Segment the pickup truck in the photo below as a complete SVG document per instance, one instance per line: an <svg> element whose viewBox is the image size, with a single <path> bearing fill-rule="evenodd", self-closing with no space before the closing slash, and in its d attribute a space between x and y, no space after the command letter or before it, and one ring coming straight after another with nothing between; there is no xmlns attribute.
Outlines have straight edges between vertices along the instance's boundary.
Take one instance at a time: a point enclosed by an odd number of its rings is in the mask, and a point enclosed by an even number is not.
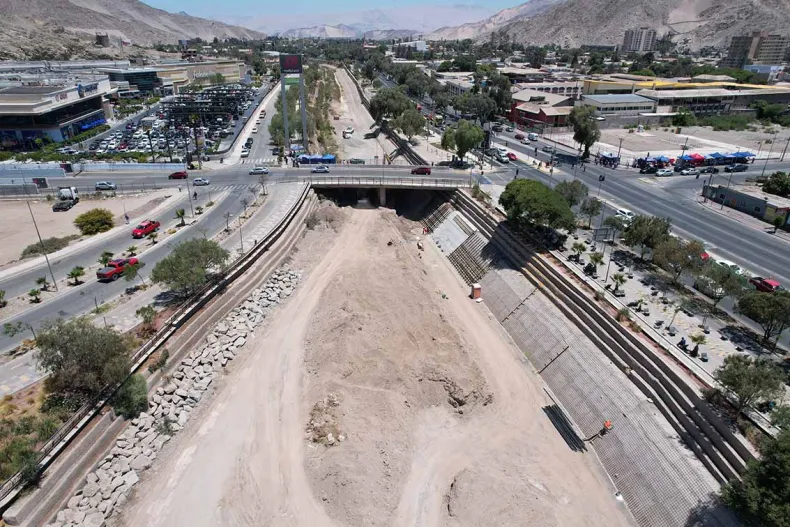
<svg viewBox="0 0 790 527"><path fill-rule="evenodd" d="M126 268L130 265L134 265L139 263L138 258L127 258L123 259L118 259L108 262L107 266L98 270L96 274L98 280L116 280L121 277Z"/></svg>
<svg viewBox="0 0 790 527"><path fill-rule="evenodd" d="M132 232L133 238L142 238L155 231L160 228L160 222L156 221L149 220L145 220L138 225Z"/></svg>

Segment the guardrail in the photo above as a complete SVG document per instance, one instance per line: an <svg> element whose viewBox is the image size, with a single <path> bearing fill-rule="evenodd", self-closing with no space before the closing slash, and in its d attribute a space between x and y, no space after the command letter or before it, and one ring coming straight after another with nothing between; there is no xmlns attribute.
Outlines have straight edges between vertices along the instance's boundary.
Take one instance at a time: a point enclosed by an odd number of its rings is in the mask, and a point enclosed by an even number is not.
<svg viewBox="0 0 790 527"><path fill-rule="evenodd" d="M472 182L466 179L436 178L404 177L378 177L374 176L364 177L340 176L335 177L331 176L324 177L310 176L294 178L294 181L302 181L309 182L312 187L380 187L391 188L395 187L412 188L448 189L471 188ZM280 182L287 182L288 177L277 180Z"/></svg>
<svg viewBox="0 0 790 527"><path fill-rule="evenodd" d="M62 177L66 174L64 170L58 163L12 163L4 163L0 165L0 179L30 178L35 177Z"/></svg>
<svg viewBox="0 0 790 527"><path fill-rule="evenodd" d="M170 172L184 170L185 163L73 163L72 168L74 172L127 172L150 171L157 171Z"/></svg>
<svg viewBox="0 0 790 527"><path fill-rule="evenodd" d="M38 451L39 456L37 462L39 472L45 469L82 430L108 402L118 388L145 363L152 353L158 349L186 322L210 300L240 276L246 270L281 237L307 197L310 187L306 186L291 208L266 237L257 244L248 252L237 259L215 280L183 302L158 332L134 353L131 357L132 366L128 375L123 381L102 391L93 401L87 403L68 419ZM5 505L23 489L22 473L18 472L6 481L0 488L0 505Z"/></svg>

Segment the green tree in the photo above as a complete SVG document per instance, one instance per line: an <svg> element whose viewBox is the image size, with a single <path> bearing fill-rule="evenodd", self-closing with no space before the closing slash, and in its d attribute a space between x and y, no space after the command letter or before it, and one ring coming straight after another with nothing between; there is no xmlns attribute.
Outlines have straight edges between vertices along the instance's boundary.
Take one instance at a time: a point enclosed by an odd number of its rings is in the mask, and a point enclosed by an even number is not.
<svg viewBox="0 0 790 527"><path fill-rule="evenodd" d="M141 318L143 322L146 326L151 327L155 319L157 313L155 309L152 305L147 305L136 309L135 315Z"/></svg>
<svg viewBox="0 0 790 527"><path fill-rule="evenodd" d="M623 286L627 280L626 276L622 273L615 273L612 275L612 279L615 285L614 292L617 292L621 286Z"/></svg>
<svg viewBox="0 0 790 527"><path fill-rule="evenodd" d="M114 225L114 217L111 211L100 208L96 208L88 211L77 216L74 220L74 224L80 231L84 235L92 235L110 230Z"/></svg>
<svg viewBox="0 0 790 527"><path fill-rule="evenodd" d="M600 214L603 208L603 203L599 199L592 197L594 198L586 198L582 203L580 209L580 213L588 218L588 222L587 229L591 228L592 218Z"/></svg>
<svg viewBox="0 0 790 527"><path fill-rule="evenodd" d="M593 252L592 254L591 252L589 259L590 263L596 267L597 268L598 267L603 263L604 257L603 253L599 252Z"/></svg>
<svg viewBox="0 0 790 527"><path fill-rule="evenodd" d="M175 218L179 220L180 220L179 226L184 226L186 225L185 220L185 216L186 214L185 209L176 209L175 212Z"/></svg>
<svg viewBox="0 0 790 527"><path fill-rule="evenodd" d="M442 135L441 141L441 145L442 149L452 152L456 150L455 135L455 127L452 126L445 129Z"/></svg>
<svg viewBox="0 0 790 527"><path fill-rule="evenodd" d="M739 312L760 325L763 330L763 343L768 346L772 338L779 335L790 326L790 291L768 293L757 291L751 291L744 294L739 300L737 306Z"/></svg>
<svg viewBox="0 0 790 527"><path fill-rule="evenodd" d="M219 73L215 73L211 78L211 84L216 85L220 85L225 84L226 80L223 74Z"/></svg>
<svg viewBox="0 0 790 527"><path fill-rule="evenodd" d="M627 246L632 248L640 246L640 258L644 258L644 254L647 249L653 249L667 237L668 237L671 229L671 223L669 219L665 219L652 216L640 216L635 217L624 231L624 241Z"/></svg>
<svg viewBox="0 0 790 527"><path fill-rule="evenodd" d="M724 363L714 371L714 378L725 388L734 394L737 400L736 409L739 413L746 407L763 400L769 400L779 395L782 390L784 376L780 367L770 359L764 358L753 359L745 355L730 355L724 358Z"/></svg>
<svg viewBox="0 0 790 527"><path fill-rule="evenodd" d="M460 159L464 159L465 155L473 148L479 145L485 137L482 128L474 123L464 120L460 120L457 124L449 128L445 131L445 135L453 135L451 140L449 136L446 141L443 134L442 145L449 144L454 145L456 153Z"/></svg>
<svg viewBox="0 0 790 527"><path fill-rule="evenodd" d="M112 259L114 255L114 253L109 251L103 251L97 261L103 266L107 266L108 264Z"/></svg>
<svg viewBox="0 0 790 527"><path fill-rule="evenodd" d="M30 296L33 303L40 303L41 299L40 297L41 293L42 292L38 289L33 288L35 289L31 289L28 293L28 296Z"/></svg>
<svg viewBox="0 0 790 527"><path fill-rule="evenodd" d="M590 152L590 148L600 139L601 133L598 126L598 122L595 119L595 107L588 105L574 107L569 116L568 120L574 131L573 139L584 147L583 158L589 158Z"/></svg>
<svg viewBox="0 0 790 527"><path fill-rule="evenodd" d="M145 281L142 275L141 271L143 264L139 262L135 264L130 264L126 266L123 272L123 276L126 282L131 282L136 278L140 278L143 286L145 286Z"/></svg>
<svg viewBox="0 0 790 527"><path fill-rule="evenodd" d="M582 255L586 252L587 248L586 244L582 242L576 242L572 245L571 249L575 254L576 261L580 261Z"/></svg>
<svg viewBox="0 0 790 527"><path fill-rule="evenodd" d="M677 284L683 272L690 272L697 275L701 271L703 262L701 256L704 251L704 247L702 243L696 240L686 242L674 237L666 237L656 246L653 255L653 261L663 269L671 273L673 282Z"/></svg>
<svg viewBox="0 0 790 527"><path fill-rule="evenodd" d="M709 281L711 287L706 288L705 294L714 301L713 305L714 309L722 299L728 296L739 298L746 290L747 281L744 277L734 272L731 268L713 262L704 266L702 270L701 277Z"/></svg>
<svg viewBox="0 0 790 527"><path fill-rule="evenodd" d="M761 458L748 463L746 471L741 475L741 480L734 479L722 488L723 502L737 513L744 525L751 527L787 527L790 523L790 487L787 483L788 474L790 474L790 431L784 430L773 440L768 440L762 449Z"/></svg>
<svg viewBox="0 0 790 527"><path fill-rule="evenodd" d="M79 285L81 282L80 278L85 275L84 267L80 266L76 266L70 270L68 274L68 278L72 279L74 281L73 285Z"/></svg>
<svg viewBox="0 0 790 527"><path fill-rule="evenodd" d="M384 88L378 91L374 97L370 100L370 112L375 121L379 122L383 119L387 119L394 118L404 113L407 109L415 107L414 103L407 96L401 88Z"/></svg>
<svg viewBox="0 0 790 527"><path fill-rule="evenodd" d="M499 202L504 208L511 222L544 226L556 229L564 229L571 230L574 226L574 216L568 204L563 197L542 183L536 181L524 179L517 179L507 184L505 191L501 194Z"/></svg>
<svg viewBox="0 0 790 527"><path fill-rule="evenodd" d="M626 223L624 219L619 216L613 215L605 218L603 224L606 227L610 228L613 232L612 238L613 240L617 239L618 234L623 232L626 227Z"/></svg>
<svg viewBox="0 0 790 527"><path fill-rule="evenodd" d="M4 290L0 290L0 307L5 307L7 304L7 302L4 297L5 297L6 291Z"/></svg>
<svg viewBox="0 0 790 527"><path fill-rule="evenodd" d="M672 119L672 125L678 127L683 127L694 126L696 123L696 119L693 113L692 113L685 107L681 107Z"/></svg>
<svg viewBox="0 0 790 527"><path fill-rule="evenodd" d="M483 123L488 122L494 115L497 109L497 105L495 101L486 94L468 92L454 99L453 103L453 107L465 113L469 113L473 115Z"/></svg>
<svg viewBox="0 0 790 527"><path fill-rule="evenodd" d="M781 171L777 171L770 175L762 187L763 191L772 194L785 197L790 197L790 173L786 173Z"/></svg>
<svg viewBox="0 0 790 527"><path fill-rule="evenodd" d="M111 403L116 414L122 416L127 419L133 419L137 417L148 408L147 387L147 383L144 377L138 373L128 378L121 386L113 397Z"/></svg>
<svg viewBox="0 0 790 527"><path fill-rule="evenodd" d="M228 252L220 247L216 242L204 239L193 239L179 244L168 256L157 263L151 274L151 280L155 283L162 283L181 296L186 296L198 290L207 284L212 270L223 268L229 256Z"/></svg>
<svg viewBox="0 0 790 527"><path fill-rule="evenodd" d="M36 284L40 290L45 291L49 290L49 283L46 277L42 276L43 277L38 277L36 280Z"/></svg>
<svg viewBox="0 0 790 527"><path fill-rule="evenodd" d="M562 181L554 187L554 191L560 194L568 203L570 207L574 207L583 201L587 197L589 190L585 184L578 180L574 180L572 181Z"/></svg>
<svg viewBox="0 0 790 527"><path fill-rule="evenodd" d="M153 245L157 243L158 233L154 231L155 232L148 233L150 234L146 237L151 241L151 245Z"/></svg>
<svg viewBox="0 0 790 527"><path fill-rule="evenodd" d="M425 129L425 118L414 108L410 108L395 119L392 125L408 137L410 141L412 137L418 134Z"/></svg>
<svg viewBox="0 0 790 527"><path fill-rule="evenodd" d="M85 316L67 321L60 320L45 323L37 338L37 345L39 349L38 364L48 374L47 385L52 392L74 400L83 400L97 396L105 387L121 382L127 375L131 366L129 356L129 342L124 336L111 328L97 327Z"/></svg>
<svg viewBox="0 0 790 527"><path fill-rule="evenodd" d="M130 245L132 246L127 247L126 252L130 258L131 257L136 256L138 252L138 247L134 245Z"/></svg>

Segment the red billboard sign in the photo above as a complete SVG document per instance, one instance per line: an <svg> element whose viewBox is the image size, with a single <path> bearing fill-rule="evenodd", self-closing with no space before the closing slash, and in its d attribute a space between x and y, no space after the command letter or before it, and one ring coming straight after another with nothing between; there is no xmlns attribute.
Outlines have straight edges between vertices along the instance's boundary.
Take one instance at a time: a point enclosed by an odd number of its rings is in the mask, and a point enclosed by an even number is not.
<svg viewBox="0 0 790 527"><path fill-rule="evenodd" d="M281 74L302 74L302 55L287 55L281 54L279 57Z"/></svg>

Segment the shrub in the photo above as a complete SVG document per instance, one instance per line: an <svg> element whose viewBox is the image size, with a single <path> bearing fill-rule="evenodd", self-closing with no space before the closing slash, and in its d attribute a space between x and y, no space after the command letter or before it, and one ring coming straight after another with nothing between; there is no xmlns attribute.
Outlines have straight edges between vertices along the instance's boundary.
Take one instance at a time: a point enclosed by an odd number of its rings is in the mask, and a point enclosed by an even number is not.
<svg viewBox="0 0 790 527"><path fill-rule="evenodd" d="M77 216L74 221L75 226L79 229L82 234L87 235L91 235L107 231L114 226L114 216L109 210L100 208L93 209Z"/></svg>
<svg viewBox="0 0 790 527"><path fill-rule="evenodd" d="M169 357L169 350L165 348L160 353L159 357L155 363L149 365L148 369L151 374L158 370L163 369L166 364Z"/></svg>
<svg viewBox="0 0 790 527"><path fill-rule="evenodd" d="M79 235L71 235L63 237L55 237L44 239L40 242L35 243L28 246L23 250L21 257L26 258L51 253L66 247L72 241L79 238Z"/></svg>
<svg viewBox="0 0 790 527"><path fill-rule="evenodd" d="M145 379L139 374L135 374L125 381L113 397L112 404L113 408L117 414L129 419L136 418L142 412L148 408L147 383Z"/></svg>

